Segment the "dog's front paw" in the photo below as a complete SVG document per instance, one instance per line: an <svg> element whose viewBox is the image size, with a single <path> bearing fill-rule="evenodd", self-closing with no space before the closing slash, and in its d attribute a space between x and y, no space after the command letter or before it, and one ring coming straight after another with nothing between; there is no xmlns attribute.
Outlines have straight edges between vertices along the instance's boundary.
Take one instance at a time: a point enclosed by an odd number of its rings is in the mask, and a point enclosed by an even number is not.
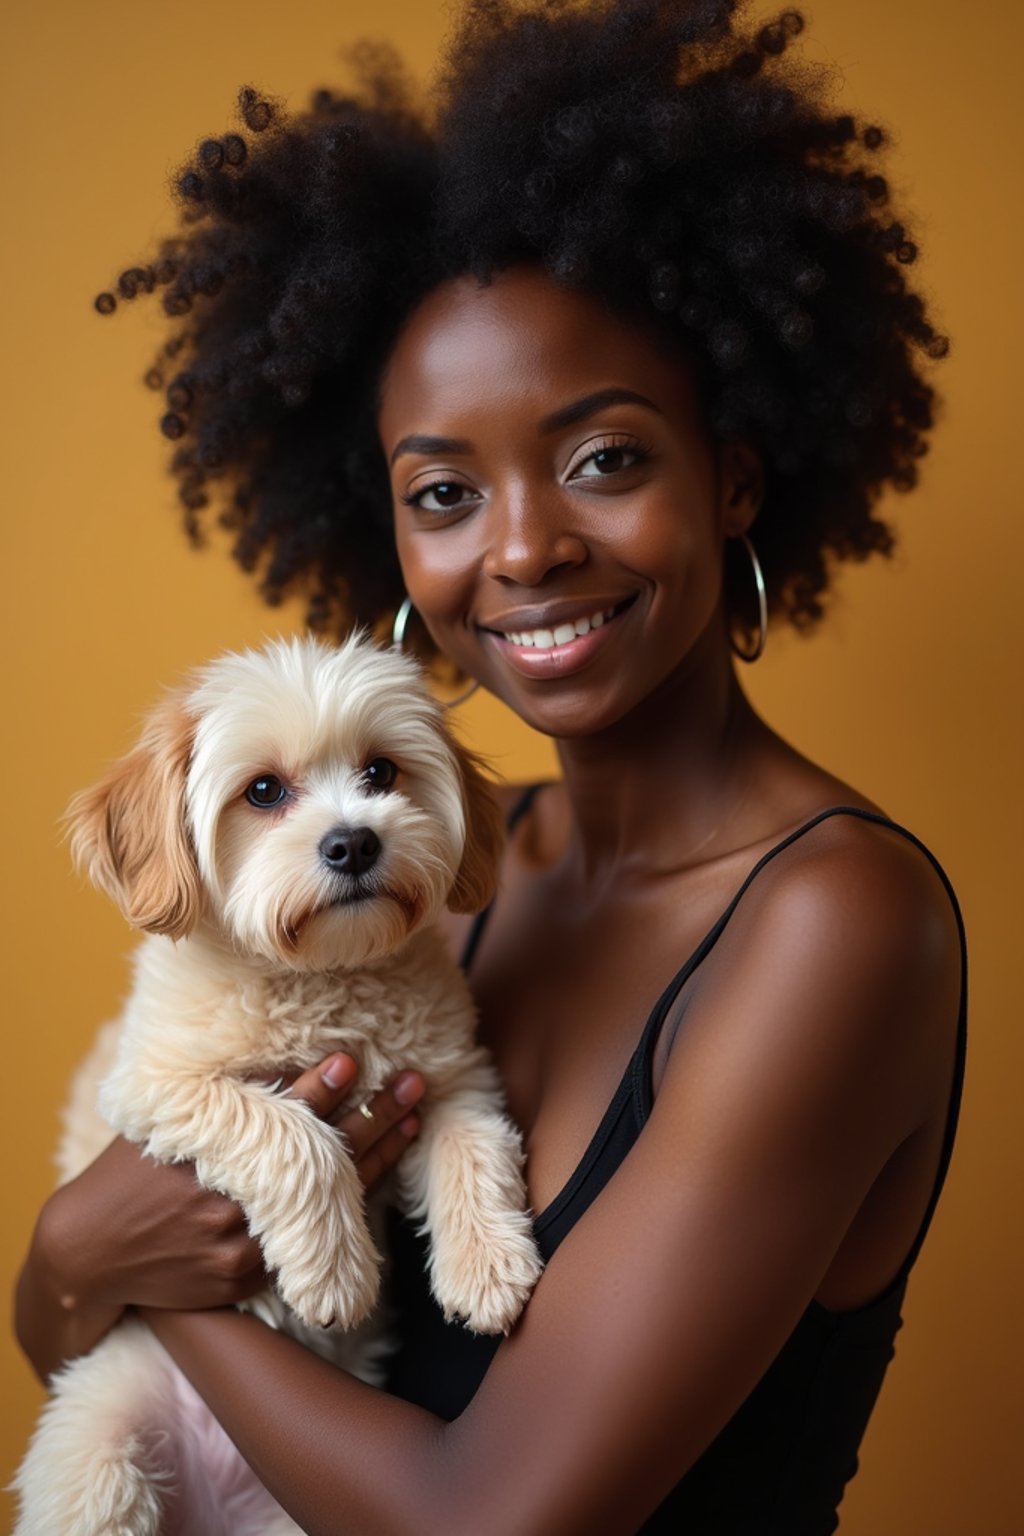
<svg viewBox="0 0 1024 1536"><path fill-rule="evenodd" d="M277 1275L277 1290L287 1305L303 1323L315 1328L351 1329L364 1320L373 1310L379 1295L381 1258L367 1235L357 1242L352 1240L342 1249L325 1242L311 1263L281 1265Z"/></svg>
<svg viewBox="0 0 1024 1536"><path fill-rule="evenodd" d="M507 1334L517 1320L543 1268L527 1216L518 1214L510 1216L500 1234L472 1233L434 1253L432 1265L433 1292L447 1320L461 1319L471 1331L483 1334Z"/></svg>

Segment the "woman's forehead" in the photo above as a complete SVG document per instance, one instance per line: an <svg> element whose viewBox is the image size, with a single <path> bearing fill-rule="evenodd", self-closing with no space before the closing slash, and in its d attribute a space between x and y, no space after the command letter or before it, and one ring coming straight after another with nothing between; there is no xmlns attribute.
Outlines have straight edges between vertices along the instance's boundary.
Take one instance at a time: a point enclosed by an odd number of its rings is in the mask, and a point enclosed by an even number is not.
<svg viewBox="0 0 1024 1536"><path fill-rule="evenodd" d="M430 293L409 316L393 348L379 386L381 435L430 429L424 411L432 418L521 403L541 415L589 392L616 387L668 398L667 403L692 403L692 376L681 355L671 357L643 325L613 313L600 298L562 286L538 268L514 266L499 273L485 286L472 276L456 277Z"/></svg>

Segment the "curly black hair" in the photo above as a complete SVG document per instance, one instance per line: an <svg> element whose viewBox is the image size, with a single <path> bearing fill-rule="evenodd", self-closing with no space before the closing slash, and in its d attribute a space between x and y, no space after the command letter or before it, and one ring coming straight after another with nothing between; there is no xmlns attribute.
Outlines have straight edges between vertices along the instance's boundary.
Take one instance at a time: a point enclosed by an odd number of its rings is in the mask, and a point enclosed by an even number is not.
<svg viewBox="0 0 1024 1536"><path fill-rule="evenodd" d="M751 441L764 459L767 494L753 530L771 609L804 630L820 619L834 561L891 552L894 534L873 510L885 487L912 488L936 403L920 367L948 350L905 277L918 249L890 208L889 186L877 167L885 132L829 107L830 79L790 51L805 22L793 9L762 25L742 21L745 0L467 0L431 91L419 92L389 45L362 42L349 52L355 84L346 92L318 89L306 111L291 115L249 86L238 97L242 131L203 140L175 182L183 222L149 265L130 267L95 304L102 313L155 288L177 326L146 379L167 398L161 428L176 444L172 462L189 533L198 540L209 504L235 533L234 553L270 601L304 587L314 628L376 623L401 600L388 479L375 428L376 382L400 327L420 299L447 278L474 273L482 283L513 263L539 264L559 282L599 296L619 313L655 327L696 366L711 432ZM750 628L735 590L749 587L749 569L725 587L731 622Z"/></svg>

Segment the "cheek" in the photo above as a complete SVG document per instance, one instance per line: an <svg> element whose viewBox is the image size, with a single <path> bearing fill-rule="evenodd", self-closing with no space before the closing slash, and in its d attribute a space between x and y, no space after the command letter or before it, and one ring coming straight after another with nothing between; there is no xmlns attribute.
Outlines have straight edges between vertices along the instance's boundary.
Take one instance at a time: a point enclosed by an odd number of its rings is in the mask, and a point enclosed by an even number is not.
<svg viewBox="0 0 1024 1536"><path fill-rule="evenodd" d="M716 591L721 579L722 552L721 541L713 527L704 521L683 520L680 527L665 541L659 555L666 573L674 572L676 583L681 582L693 593L707 589Z"/></svg>
<svg viewBox="0 0 1024 1536"><path fill-rule="evenodd" d="M259 884L270 879L302 880L311 878L317 873L318 845L325 831L342 817L332 815L314 802L304 800L280 810L256 810L245 805L234 805L222 814L217 832L215 851L216 875L225 892L243 883Z"/></svg>
<svg viewBox="0 0 1024 1536"><path fill-rule="evenodd" d="M243 878L246 867L265 848L271 828L269 821L264 822L256 819L262 813L254 812L249 806L233 805L222 814L218 825L215 846L215 863L217 880L223 892L229 892ZM268 811L265 816L272 817L276 813Z"/></svg>
<svg viewBox="0 0 1024 1536"><path fill-rule="evenodd" d="M701 495L688 494L684 487L677 493L668 488L656 497L640 498L603 545L610 557L633 569L640 578L660 589L678 595L682 592L692 595L710 585L714 589L720 580L721 544L712 510Z"/></svg>
<svg viewBox="0 0 1024 1536"><path fill-rule="evenodd" d="M396 545L406 591L416 611L437 645L444 651L450 651L452 634L465 627L460 621L473 590L474 574L478 563L472 534L463 524L456 528L429 534L412 532L396 527Z"/></svg>

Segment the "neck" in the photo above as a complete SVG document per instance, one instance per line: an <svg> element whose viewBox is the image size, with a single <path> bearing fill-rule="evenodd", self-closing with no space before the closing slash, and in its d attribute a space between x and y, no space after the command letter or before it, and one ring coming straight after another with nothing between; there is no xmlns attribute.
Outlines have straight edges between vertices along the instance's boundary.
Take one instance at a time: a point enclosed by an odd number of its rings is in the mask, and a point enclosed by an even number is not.
<svg viewBox="0 0 1024 1536"><path fill-rule="evenodd" d="M605 875L654 875L684 868L737 845L737 814L752 789L756 753L772 735L745 697L727 651L709 629L687 661L626 718L594 736L560 740L557 745L572 820L567 854L588 882Z"/></svg>

